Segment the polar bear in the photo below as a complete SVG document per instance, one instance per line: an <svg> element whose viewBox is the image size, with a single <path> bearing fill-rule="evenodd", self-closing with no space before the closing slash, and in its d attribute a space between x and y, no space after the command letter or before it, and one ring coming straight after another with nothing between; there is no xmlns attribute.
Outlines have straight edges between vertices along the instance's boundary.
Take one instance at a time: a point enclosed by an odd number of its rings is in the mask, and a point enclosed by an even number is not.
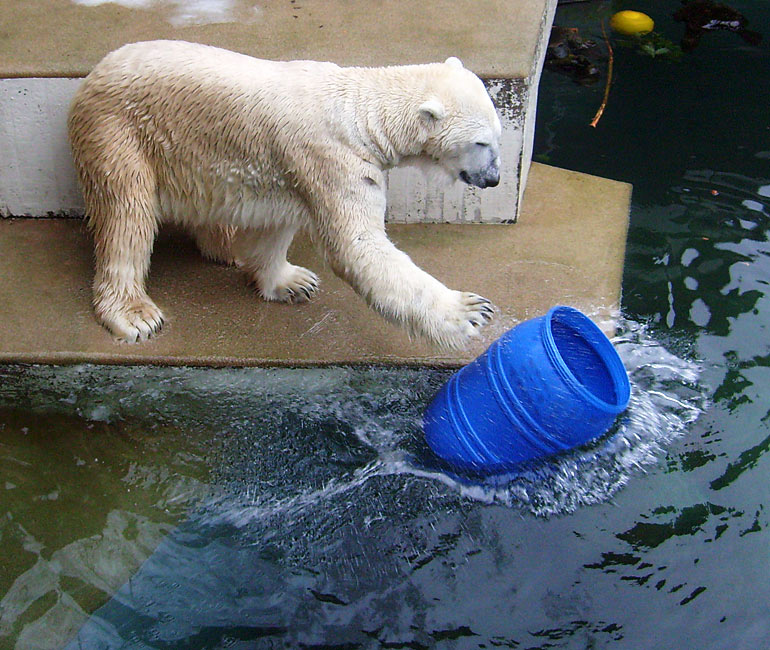
<svg viewBox="0 0 770 650"><path fill-rule="evenodd" d="M442 63L375 68L345 67L314 61L271 62L213 47L179 41L154 41L129 44L107 55L86 78L75 95L68 120L69 136L95 246L93 301L96 317L119 341L144 341L160 329L164 316L144 290L158 225L165 219L188 227L205 256L240 266L265 300L302 303L318 290L318 277L311 271L288 263L286 253L297 230L307 230L336 274L346 280L380 315L441 346L462 347L492 316L494 309L489 300L472 293L451 290L420 268L392 244L385 233L386 187L384 170L407 163L431 169L450 182L458 180L482 188L499 184L501 123L481 80L453 57Z"/></svg>

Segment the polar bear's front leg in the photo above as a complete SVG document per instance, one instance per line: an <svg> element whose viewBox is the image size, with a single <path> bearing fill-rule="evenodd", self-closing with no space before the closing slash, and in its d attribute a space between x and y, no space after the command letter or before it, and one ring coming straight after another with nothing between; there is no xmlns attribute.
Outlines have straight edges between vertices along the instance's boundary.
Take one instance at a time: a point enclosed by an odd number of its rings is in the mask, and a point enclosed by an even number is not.
<svg viewBox="0 0 770 650"><path fill-rule="evenodd" d="M411 259L385 238L377 243L374 249L387 269L384 273L371 268L360 268L361 294L369 297L370 304L387 318L404 324L410 332L422 336L443 347L460 348L479 335L479 329L492 319L494 308L489 300L474 293L452 290L413 263Z"/></svg>
<svg viewBox="0 0 770 650"><path fill-rule="evenodd" d="M309 270L289 263L285 257L298 227L285 225L254 229L237 229L233 235L232 250L235 261L246 273L249 280L265 300L295 303L307 302L317 291L319 280L316 274Z"/></svg>
<svg viewBox="0 0 770 650"><path fill-rule="evenodd" d="M376 310L389 320L402 324L412 333L420 335L441 346L455 348L463 347L471 338L479 336L478 329L491 320L495 309L489 300L473 293L452 290L413 263L408 255L397 249L387 237L383 225L349 222L343 228L334 228L334 234L327 232L321 238L327 245L327 255L336 273L342 277Z"/></svg>

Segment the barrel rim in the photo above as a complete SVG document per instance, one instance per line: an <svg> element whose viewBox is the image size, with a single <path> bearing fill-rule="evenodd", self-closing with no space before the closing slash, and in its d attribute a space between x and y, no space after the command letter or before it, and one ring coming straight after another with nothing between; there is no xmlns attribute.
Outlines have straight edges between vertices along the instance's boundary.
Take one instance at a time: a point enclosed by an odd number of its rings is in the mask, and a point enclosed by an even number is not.
<svg viewBox="0 0 770 650"><path fill-rule="evenodd" d="M568 306L558 305L551 308L544 318L541 331L546 351L556 370L569 385L593 406L605 412L617 415L627 408L630 397L630 385L627 372L617 352L611 342L598 326L587 316L579 310ZM572 318L570 325L593 349L604 364L612 381L616 398L614 402L608 402L598 397L579 381L566 364L556 344L552 329L553 321L561 315Z"/></svg>

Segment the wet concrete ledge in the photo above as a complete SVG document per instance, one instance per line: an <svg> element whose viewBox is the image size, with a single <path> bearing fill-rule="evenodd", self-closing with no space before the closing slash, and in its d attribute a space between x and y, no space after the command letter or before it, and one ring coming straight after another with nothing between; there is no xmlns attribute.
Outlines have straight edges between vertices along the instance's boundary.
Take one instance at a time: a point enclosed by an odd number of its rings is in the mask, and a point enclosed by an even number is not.
<svg viewBox="0 0 770 650"><path fill-rule="evenodd" d="M159 336L142 344L117 344L95 320L91 308L92 247L83 222L76 219L0 219L0 363L72 364L77 363L186 365L195 366L309 366L339 364L371 364L455 367L468 362L516 322L542 314L554 304L568 304L583 310L611 330L611 315L619 304L631 188L625 184L534 163L525 195L522 220L514 225L392 224L387 227L391 238L421 266L452 288L475 291L491 299L501 310L480 341L459 353L436 349L410 338L373 312L346 284L334 276L305 238L299 238L290 252L290 260L313 269L321 276L321 293L304 306L264 303L247 287L239 271L203 260L191 242L177 233L162 233L153 255L148 291L169 319Z"/></svg>

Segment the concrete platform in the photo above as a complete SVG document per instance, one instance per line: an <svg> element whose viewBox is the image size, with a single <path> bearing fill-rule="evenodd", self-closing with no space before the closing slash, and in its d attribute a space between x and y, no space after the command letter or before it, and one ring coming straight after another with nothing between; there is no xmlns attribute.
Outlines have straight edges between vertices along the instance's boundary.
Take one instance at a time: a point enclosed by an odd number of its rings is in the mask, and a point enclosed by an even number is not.
<svg viewBox="0 0 770 650"><path fill-rule="evenodd" d="M440 0L423 4L410 0L291 0L257 3L252 0L211 0L203 3L178 0L0 0L0 202L0 216L82 215L83 205L75 181L66 134L66 113L82 77L108 52L128 42L162 38L182 39L219 46L263 58L328 60L344 65L377 66L441 61L454 54L484 79L504 122L501 149L503 168L500 186L481 192L458 184L445 191L429 187L418 174L396 170L389 174L389 222L497 222L517 219L531 157L538 83L557 0Z"/></svg>
<svg viewBox="0 0 770 650"><path fill-rule="evenodd" d="M0 46L0 78L27 77L84 77L104 55L126 43L163 38L187 40L233 49L259 58L331 60L342 65L396 65L437 61L452 55L460 57L468 67L486 79L524 77L530 73L542 37L545 3L541 0L438 0L426 3L413 0L289 0L277 2L255 2L251 0L212 0L205 2L142 0L1 0L0 7L3 18Z"/></svg>
<svg viewBox="0 0 770 650"><path fill-rule="evenodd" d="M348 286L334 276L305 239L298 240L289 259L318 271L322 281L320 294L306 305L285 305L263 302L249 289L238 271L204 261L186 238L167 233L160 238L153 256L149 292L169 318L160 336L144 344L116 344L96 322L90 308L91 245L82 221L75 219L0 219L0 363L61 363L156 364L214 366L363 364L367 363L456 367L474 358L486 345L518 321L544 313L552 304L569 304L585 311L610 330L619 301L631 189L629 185L534 163L525 197L521 222L513 226L425 224L389 226L390 237L420 265L452 288L475 291L491 299L501 310L495 322L485 330L485 338L461 353L445 352L414 341L372 312Z"/></svg>

